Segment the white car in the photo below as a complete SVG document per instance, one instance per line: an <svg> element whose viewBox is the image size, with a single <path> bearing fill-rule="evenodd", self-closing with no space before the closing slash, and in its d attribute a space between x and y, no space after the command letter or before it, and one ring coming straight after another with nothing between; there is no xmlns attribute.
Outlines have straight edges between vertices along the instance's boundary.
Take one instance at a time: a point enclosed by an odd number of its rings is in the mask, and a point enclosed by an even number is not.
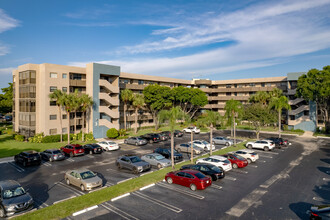
<svg viewBox="0 0 330 220"><path fill-rule="evenodd" d="M200 129L196 128L198 127L191 127L193 126L186 128L183 129L184 134L185 133L191 133L192 132L197 134L200 133Z"/></svg>
<svg viewBox="0 0 330 220"><path fill-rule="evenodd" d="M119 145L116 143L112 141L103 141L98 143L96 143L104 149L102 150L108 151L117 150L119 149Z"/></svg>
<svg viewBox="0 0 330 220"><path fill-rule="evenodd" d="M246 147L250 149L254 148L257 149L261 149L265 151L267 151L271 150L275 148L275 146L274 142L273 142L269 140L257 140L259 141L251 142L246 143Z"/></svg>
<svg viewBox="0 0 330 220"><path fill-rule="evenodd" d="M226 158L222 156L219 156L215 155L213 156L212 156L205 158L198 159L196 162L197 164L200 163L205 163L209 164L214 165L221 168L225 171L228 171L232 169L232 166L230 161Z"/></svg>
<svg viewBox="0 0 330 220"><path fill-rule="evenodd" d="M204 140L194 140L193 143L194 145L206 151L210 151L210 143ZM215 150L215 147L212 143L212 150Z"/></svg>
<svg viewBox="0 0 330 220"><path fill-rule="evenodd" d="M250 149L244 149L240 150L234 152L230 152L233 153L237 154L245 158L246 160L247 158L248 163L255 162L259 159L259 155L252 150Z"/></svg>

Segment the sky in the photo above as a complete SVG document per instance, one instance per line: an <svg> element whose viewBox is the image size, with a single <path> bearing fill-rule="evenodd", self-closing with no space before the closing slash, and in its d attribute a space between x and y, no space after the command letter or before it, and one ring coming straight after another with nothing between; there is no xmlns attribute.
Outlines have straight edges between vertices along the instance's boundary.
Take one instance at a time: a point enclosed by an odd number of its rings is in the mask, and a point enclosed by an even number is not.
<svg viewBox="0 0 330 220"><path fill-rule="evenodd" d="M0 88L7 87L12 80L12 70L25 63L50 63L85 67L86 63L95 62L119 66L123 72L187 79L198 78L217 80L285 76L289 72L305 72L314 68L321 69L330 63L330 0L269 0L265 1L251 0L128 0L28 0L0 0Z"/></svg>

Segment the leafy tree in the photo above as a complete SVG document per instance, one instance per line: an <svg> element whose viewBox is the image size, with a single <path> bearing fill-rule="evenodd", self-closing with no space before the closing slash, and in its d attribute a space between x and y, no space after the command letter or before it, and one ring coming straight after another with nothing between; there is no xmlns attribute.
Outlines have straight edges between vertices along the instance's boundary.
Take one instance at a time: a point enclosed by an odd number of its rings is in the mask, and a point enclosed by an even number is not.
<svg viewBox="0 0 330 220"><path fill-rule="evenodd" d="M89 111L91 107L92 107L94 102L93 103L93 98L91 97L87 94L82 94L80 97L81 106L81 110L83 114L82 113L83 119L83 127L84 125L86 120L88 115L89 115L90 111ZM83 131L82 136L82 141L85 141L85 136ZM86 123L86 126L88 126L88 123ZM86 133L89 133L89 129L88 132Z"/></svg>
<svg viewBox="0 0 330 220"><path fill-rule="evenodd" d="M61 130L60 131L60 142L64 141L63 140L62 127L62 116L61 111L62 113L61 109L64 103L64 95L61 90L55 90L53 93L49 94L49 98L53 101L56 101L56 106L57 104L59 112L60 126Z"/></svg>
<svg viewBox="0 0 330 220"><path fill-rule="evenodd" d="M227 119L228 118L232 119L233 130L234 136L234 145L236 145L236 124L235 119L241 116L243 110L243 106L241 102L236 100L231 99L231 100L226 101L226 103L224 109L226 111L225 115Z"/></svg>
<svg viewBox="0 0 330 220"><path fill-rule="evenodd" d="M270 108L274 108L278 113L278 117L279 135L279 139L281 136L281 120L282 110L283 108L289 110L291 109L291 107L288 102L288 98L285 96L282 96L278 97L273 97L271 100L270 104Z"/></svg>
<svg viewBox="0 0 330 220"><path fill-rule="evenodd" d="M138 110L141 109L144 105L145 104L143 95L139 94L134 94L133 99L133 100L132 104L135 110L135 134L137 133L138 125Z"/></svg>
<svg viewBox="0 0 330 220"><path fill-rule="evenodd" d="M110 130L109 128L106 134L108 138L113 139L118 137L119 135L119 134L118 130L114 128L110 128Z"/></svg>
<svg viewBox="0 0 330 220"><path fill-rule="evenodd" d="M146 105L146 106L152 114L155 125L155 128L157 131L159 123L158 118L158 113L162 110L168 108L172 106L172 100L171 102L172 97L171 90L169 87L161 86L157 84L152 84L144 88L143 93Z"/></svg>
<svg viewBox="0 0 330 220"><path fill-rule="evenodd" d="M255 94L250 97L249 100L250 103L260 103L265 106L269 104L272 98L276 97L278 98L283 95L283 91L278 88L275 88L271 91L267 91L269 92L263 91L259 91Z"/></svg>
<svg viewBox="0 0 330 220"><path fill-rule="evenodd" d="M243 118L244 120L248 120L253 126L256 133L257 139L259 139L259 136L261 127L266 125L267 124L272 123L276 121L276 112L272 110L271 110L266 106L265 106L260 103L252 103L254 104L249 104L244 106L244 113Z"/></svg>
<svg viewBox="0 0 330 220"><path fill-rule="evenodd" d="M179 106L175 106L177 107L173 107L169 110L163 110L159 112L159 115L160 121L164 121L166 120L168 121L171 133L171 153L172 169L175 169L174 164L174 135L175 127L177 120L179 120L183 119L185 114Z"/></svg>
<svg viewBox="0 0 330 220"><path fill-rule="evenodd" d="M298 78L297 87L297 97L303 97L304 99L316 102L319 109L324 122L326 126L326 131L330 134L330 123L329 119L330 107L330 65L322 68L324 70L312 69L306 74L304 74Z"/></svg>
<svg viewBox="0 0 330 220"><path fill-rule="evenodd" d="M1 89L3 94L0 94L0 112L3 113L8 113L12 112L13 102L13 83L9 83L9 86Z"/></svg>
<svg viewBox="0 0 330 220"><path fill-rule="evenodd" d="M131 101L132 101L133 96L133 92L131 90L127 89L126 89L120 92L122 93L120 95L121 99L124 103L124 127L126 131L127 127L127 118L126 114L127 108L127 104Z"/></svg>
<svg viewBox="0 0 330 220"><path fill-rule="evenodd" d="M210 146L211 144L210 151L210 155L212 155L212 150L213 128L217 126L216 125L221 123L222 121L222 117L219 112L207 110L198 120L198 123L208 126L209 126L210 130Z"/></svg>

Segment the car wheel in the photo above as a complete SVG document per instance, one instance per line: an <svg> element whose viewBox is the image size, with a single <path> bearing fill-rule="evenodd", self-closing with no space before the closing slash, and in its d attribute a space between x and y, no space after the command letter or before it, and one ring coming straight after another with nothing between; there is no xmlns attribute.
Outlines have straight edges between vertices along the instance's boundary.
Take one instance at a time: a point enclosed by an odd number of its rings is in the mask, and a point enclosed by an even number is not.
<svg viewBox="0 0 330 220"><path fill-rule="evenodd" d="M250 149L252 149L252 145L250 143L247 147Z"/></svg>
<svg viewBox="0 0 330 220"><path fill-rule="evenodd" d="M159 162L157 165L158 169L161 169L162 167L162 166Z"/></svg>
<svg viewBox="0 0 330 220"><path fill-rule="evenodd" d="M190 188L192 191L196 191L197 188L195 184L191 184L190 187Z"/></svg>
<svg viewBox="0 0 330 220"><path fill-rule="evenodd" d="M23 166L26 167L27 165L26 161L23 161Z"/></svg>
<svg viewBox="0 0 330 220"><path fill-rule="evenodd" d="M154 142L151 140L148 142L151 144Z"/></svg>
<svg viewBox="0 0 330 220"><path fill-rule="evenodd" d="M71 151L69 155L71 156L69 157L73 157L73 153Z"/></svg>
<svg viewBox="0 0 330 220"><path fill-rule="evenodd" d="M265 146L264 149L264 151L269 151L269 147Z"/></svg>
<svg viewBox="0 0 330 220"><path fill-rule="evenodd" d="M229 146L229 142L227 142L226 141L225 146Z"/></svg>
<svg viewBox="0 0 330 220"><path fill-rule="evenodd" d="M49 159L49 162L53 162L53 158L51 156Z"/></svg>
<svg viewBox="0 0 330 220"><path fill-rule="evenodd" d="M204 151L208 151L207 146L206 148L205 146Z"/></svg>
<svg viewBox="0 0 330 220"><path fill-rule="evenodd" d="M117 167L120 171L122 168L120 163L117 163Z"/></svg>
<svg viewBox="0 0 330 220"><path fill-rule="evenodd" d="M70 185L70 180L68 179L66 179L66 184L69 185Z"/></svg>
<svg viewBox="0 0 330 220"><path fill-rule="evenodd" d="M166 179L167 183L172 184L173 182L172 178L169 177Z"/></svg>
<svg viewBox="0 0 330 220"><path fill-rule="evenodd" d="M180 153L181 153L181 149L179 148L176 150Z"/></svg>
<svg viewBox="0 0 330 220"><path fill-rule="evenodd" d="M93 154L93 151L91 150L90 149L89 154Z"/></svg>
<svg viewBox="0 0 330 220"><path fill-rule="evenodd" d="M5 218L6 216L4 208L1 206L0 207L0 218Z"/></svg>
<svg viewBox="0 0 330 220"><path fill-rule="evenodd" d="M232 166L234 169L238 168L238 165L234 163Z"/></svg>
<svg viewBox="0 0 330 220"><path fill-rule="evenodd" d="M84 185L81 185L80 187L81 191L85 191L85 189Z"/></svg>
<svg viewBox="0 0 330 220"><path fill-rule="evenodd" d="M252 161L250 158L247 158L247 160L249 164L253 162Z"/></svg>
<svg viewBox="0 0 330 220"><path fill-rule="evenodd" d="M211 181L216 181L217 179L218 178L214 175L210 175L209 177L213 180Z"/></svg>

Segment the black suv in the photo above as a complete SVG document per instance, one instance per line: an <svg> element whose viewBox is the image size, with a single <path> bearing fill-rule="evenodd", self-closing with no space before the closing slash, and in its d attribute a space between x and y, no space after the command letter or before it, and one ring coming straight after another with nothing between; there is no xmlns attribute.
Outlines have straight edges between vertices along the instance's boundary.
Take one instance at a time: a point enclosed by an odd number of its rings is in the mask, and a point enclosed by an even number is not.
<svg viewBox="0 0 330 220"><path fill-rule="evenodd" d="M287 141L285 141L281 138L272 137L267 139L273 141L276 147L280 149L282 146L286 146L287 145Z"/></svg>
<svg viewBox="0 0 330 220"><path fill-rule="evenodd" d="M29 165L40 165L41 163L41 158L40 154L36 151L26 151L22 152L17 155L15 155L14 159L16 163L20 163L25 167Z"/></svg>
<svg viewBox="0 0 330 220"><path fill-rule="evenodd" d="M13 180L7 180L5 181L0 181L0 218L6 218L4 217L10 216L18 212L19 212L30 209L34 207L34 202L31 196L23 189L19 183Z"/></svg>
<svg viewBox="0 0 330 220"><path fill-rule="evenodd" d="M154 143L159 142L161 141L160 136L161 135L153 133L150 133L143 135L140 137L145 139L150 143Z"/></svg>
<svg viewBox="0 0 330 220"><path fill-rule="evenodd" d="M171 159L171 149L169 148L156 148L154 151L154 153L158 153L164 156L165 158L170 159ZM174 162L178 162L183 160L183 155L179 153L179 152L174 149Z"/></svg>

